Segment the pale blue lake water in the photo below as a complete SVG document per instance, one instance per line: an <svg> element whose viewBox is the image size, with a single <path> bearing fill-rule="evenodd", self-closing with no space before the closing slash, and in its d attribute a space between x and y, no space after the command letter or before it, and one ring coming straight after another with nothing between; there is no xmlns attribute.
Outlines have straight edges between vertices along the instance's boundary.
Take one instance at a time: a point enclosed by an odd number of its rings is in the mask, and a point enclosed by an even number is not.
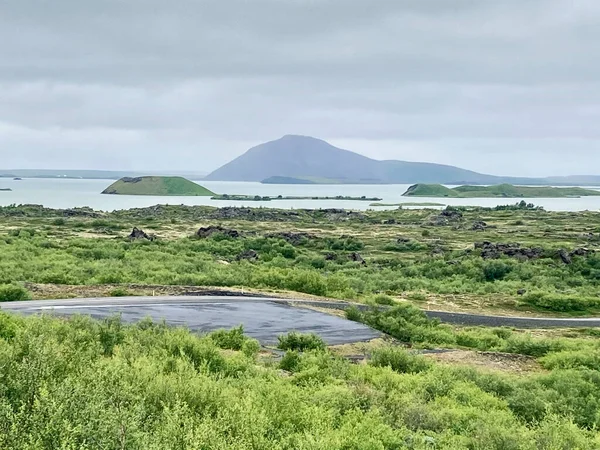
<svg viewBox="0 0 600 450"><path fill-rule="evenodd" d="M114 180L26 179L21 181L0 178L0 188L11 188L13 191L0 191L0 205L4 206L12 204L38 204L54 208L66 208L88 206L98 210L107 211L152 206L158 204L228 206L260 206L289 209L310 208L340 208L361 210L378 209L369 206L370 202L357 201L317 200L300 200L260 202L248 201L215 201L207 197L171 197L102 195L101 192ZM218 193L270 196L362 196L382 198L384 203L421 202L433 202L451 205L494 206L517 203L517 199L455 199L413 198L401 197L410 185L273 185L250 182L199 182L212 191ZM545 199L523 199L552 211L600 211L600 197L584 197L579 198Z"/></svg>

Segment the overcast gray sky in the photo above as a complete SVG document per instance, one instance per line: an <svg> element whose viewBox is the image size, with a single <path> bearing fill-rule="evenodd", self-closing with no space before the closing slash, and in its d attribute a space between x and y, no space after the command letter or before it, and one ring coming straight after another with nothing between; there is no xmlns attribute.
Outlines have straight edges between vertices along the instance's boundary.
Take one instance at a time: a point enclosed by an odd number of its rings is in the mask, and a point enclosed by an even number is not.
<svg viewBox="0 0 600 450"><path fill-rule="evenodd" d="M166 169L208 172L259 143L288 134L309 134L374 158L440 162L495 174L522 175L600 174L600 0L206 0L0 0L0 168L31 168Z"/></svg>

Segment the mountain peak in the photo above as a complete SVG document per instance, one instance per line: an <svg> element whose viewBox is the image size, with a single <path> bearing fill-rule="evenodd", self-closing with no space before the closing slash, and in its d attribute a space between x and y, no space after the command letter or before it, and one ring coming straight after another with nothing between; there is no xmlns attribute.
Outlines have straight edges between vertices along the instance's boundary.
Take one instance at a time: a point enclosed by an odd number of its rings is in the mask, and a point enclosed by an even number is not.
<svg viewBox="0 0 600 450"><path fill-rule="evenodd" d="M347 183L401 183L412 184L420 182L448 183L460 180L465 180L491 183L495 178L460 169L455 167L423 163L412 163L400 161L378 161L356 153L338 148L321 139L308 136L287 134L278 139L255 146L239 157L208 175L207 180L234 181L261 181L271 177L326 179Z"/></svg>

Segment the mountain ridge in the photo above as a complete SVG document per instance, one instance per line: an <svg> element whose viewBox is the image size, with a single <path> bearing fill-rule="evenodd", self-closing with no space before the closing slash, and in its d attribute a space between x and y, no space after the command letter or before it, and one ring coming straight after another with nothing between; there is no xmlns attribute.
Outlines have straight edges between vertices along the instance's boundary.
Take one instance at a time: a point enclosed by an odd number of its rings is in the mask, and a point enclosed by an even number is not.
<svg viewBox="0 0 600 450"><path fill-rule="evenodd" d="M553 184L600 184L600 176L577 176L536 178L499 176L480 173L454 166L443 164L394 160L378 160L344 149L336 147L323 140L309 136L293 135L286 135L281 138L261 144L251 148L241 155L207 175L204 179L208 181L249 181L258 182L275 179L315 180L322 179L328 182L363 184L413 184L417 183L462 184L500 184L504 183L532 185Z"/></svg>

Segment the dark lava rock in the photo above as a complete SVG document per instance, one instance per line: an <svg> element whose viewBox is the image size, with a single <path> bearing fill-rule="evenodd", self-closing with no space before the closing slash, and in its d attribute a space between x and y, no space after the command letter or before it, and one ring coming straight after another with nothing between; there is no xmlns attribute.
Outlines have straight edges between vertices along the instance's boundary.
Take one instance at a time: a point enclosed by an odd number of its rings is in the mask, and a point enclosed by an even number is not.
<svg viewBox="0 0 600 450"><path fill-rule="evenodd" d="M573 257L574 256L587 256L591 253L594 253L594 250L592 250L585 248L578 248L570 252L569 256Z"/></svg>
<svg viewBox="0 0 600 450"><path fill-rule="evenodd" d="M331 208L327 209L321 209L322 213L324 213L326 219L330 221L336 221L359 220L366 220L367 216L362 213L354 211L349 211L342 209Z"/></svg>
<svg viewBox="0 0 600 450"><path fill-rule="evenodd" d="M501 243L495 244L488 241L475 243L475 249L481 249L481 257L485 259L494 259L499 257L502 255L523 259L535 259L540 258L543 254L543 248L528 248L522 247L517 243Z"/></svg>
<svg viewBox="0 0 600 450"><path fill-rule="evenodd" d="M299 245L303 243L308 240L316 239L316 236L305 232L280 232L276 233L271 233L264 236L267 238L278 238L283 239L289 243L293 245Z"/></svg>
<svg viewBox="0 0 600 450"><path fill-rule="evenodd" d="M455 210L443 210L437 215L431 216L428 221L429 224L433 226L444 226L452 224L458 222L462 220L463 216L462 212Z"/></svg>
<svg viewBox="0 0 600 450"><path fill-rule="evenodd" d="M65 217L86 217L95 218L100 217L99 213L88 207L82 207L80 208L64 209L61 214Z"/></svg>
<svg viewBox="0 0 600 450"><path fill-rule="evenodd" d="M393 225L397 224L397 221L395 219L391 218L383 221L382 224L389 225Z"/></svg>
<svg viewBox="0 0 600 450"><path fill-rule="evenodd" d="M476 231L485 231L487 227L487 223L483 221L477 221L472 225L471 230Z"/></svg>
<svg viewBox="0 0 600 450"><path fill-rule="evenodd" d="M259 256L257 252L253 250L248 250L239 254L236 258L236 260L240 261L241 260L255 261L259 259Z"/></svg>
<svg viewBox="0 0 600 450"><path fill-rule="evenodd" d="M525 290L527 289L520 289L517 291L517 295L521 296L525 295L527 291Z"/></svg>
<svg viewBox="0 0 600 450"><path fill-rule="evenodd" d="M568 254L566 250L562 249L561 248L558 252L558 255L562 261L564 263L568 265L572 264L572 260L570 255Z"/></svg>
<svg viewBox="0 0 600 450"><path fill-rule="evenodd" d="M220 226L210 226L208 227L202 227L196 232L196 236L202 238L206 238L216 233L220 233L232 238L238 238L242 235L236 230L224 228Z"/></svg>
<svg viewBox="0 0 600 450"><path fill-rule="evenodd" d="M408 238L400 236L401 237L398 237L396 241L398 245L399 244L406 244L410 242L411 240L412 239Z"/></svg>
<svg viewBox="0 0 600 450"><path fill-rule="evenodd" d="M332 252L325 254L324 259L327 261L332 261L337 260L338 256L336 253L330 253Z"/></svg>
<svg viewBox="0 0 600 450"><path fill-rule="evenodd" d="M348 254L348 259L352 260L350 261L358 262L362 265L366 265L367 264L366 262L359 253L355 252Z"/></svg>
<svg viewBox="0 0 600 450"><path fill-rule="evenodd" d="M462 212L461 212L457 210L450 209L446 209L442 211L441 210L440 216L448 218L454 220L458 220L462 218L463 216Z"/></svg>
<svg viewBox="0 0 600 450"><path fill-rule="evenodd" d="M145 239L146 240L153 241L156 237L149 235L142 230L137 228L138 227L134 227L132 231L128 237L131 240Z"/></svg>

